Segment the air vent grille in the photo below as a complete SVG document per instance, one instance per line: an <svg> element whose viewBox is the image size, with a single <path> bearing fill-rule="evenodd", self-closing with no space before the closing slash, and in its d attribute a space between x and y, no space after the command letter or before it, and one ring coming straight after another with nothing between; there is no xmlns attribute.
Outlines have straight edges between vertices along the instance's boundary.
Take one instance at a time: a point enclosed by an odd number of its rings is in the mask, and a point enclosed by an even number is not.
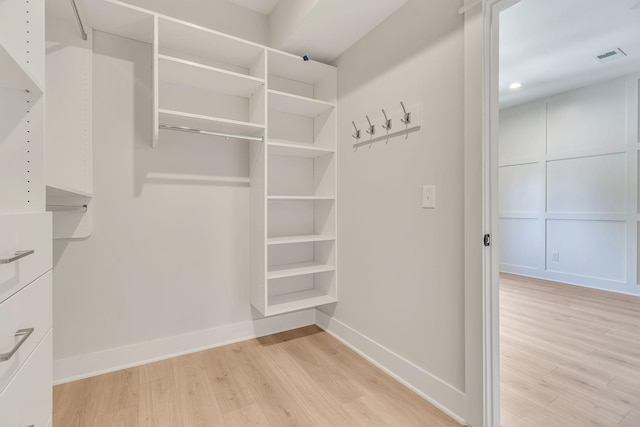
<svg viewBox="0 0 640 427"><path fill-rule="evenodd" d="M627 56L627 55L623 50L619 48L616 48L599 54L595 56L595 59L599 61L600 62L608 62Z"/></svg>

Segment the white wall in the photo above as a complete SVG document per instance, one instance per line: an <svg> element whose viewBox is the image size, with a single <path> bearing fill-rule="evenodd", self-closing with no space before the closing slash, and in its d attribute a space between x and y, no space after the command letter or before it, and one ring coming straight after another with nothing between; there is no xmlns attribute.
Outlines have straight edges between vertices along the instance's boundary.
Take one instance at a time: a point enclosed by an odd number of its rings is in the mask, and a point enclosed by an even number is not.
<svg viewBox="0 0 640 427"><path fill-rule="evenodd" d="M502 110L500 114L500 242L502 271L626 293L640 295L640 288L637 284L638 247L637 242L638 208L638 75L609 81ZM554 260L554 253L558 253L558 260Z"/></svg>
<svg viewBox="0 0 640 427"><path fill-rule="evenodd" d="M453 413L463 417L465 365L464 330L464 263L463 50L463 17L458 14L459 2L411 0L337 60L339 82L338 167L338 266L340 274L339 301L337 306L321 310L332 316L336 331L342 331L344 336L358 337L374 359L385 351L390 360L402 359L411 363L411 374L404 373L404 379ZM372 117L381 116L380 108L397 109L401 100L407 105L420 103L422 107L422 130L417 133L353 150L351 120L362 121L366 113ZM422 185L437 185L437 207L433 210L422 209ZM385 366L396 368L393 361Z"/></svg>
<svg viewBox="0 0 640 427"><path fill-rule="evenodd" d="M54 304L56 377L58 381L170 355L230 340L245 339L252 335L309 324L315 320L314 310L270 322L267 330L250 308L248 285L249 245L249 189L247 183L228 183L230 179L249 178L248 143L181 133L164 133L157 149L151 149L151 46L100 32L94 33L94 233L84 241L54 241Z"/></svg>

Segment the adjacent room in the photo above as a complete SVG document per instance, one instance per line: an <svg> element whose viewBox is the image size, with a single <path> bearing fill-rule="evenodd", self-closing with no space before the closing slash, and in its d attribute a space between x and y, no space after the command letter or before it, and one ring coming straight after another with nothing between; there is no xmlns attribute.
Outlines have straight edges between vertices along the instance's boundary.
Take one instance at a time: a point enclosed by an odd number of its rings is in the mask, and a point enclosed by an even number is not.
<svg viewBox="0 0 640 427"><path fill-rule="evenodd" d="M0 427L460 426L601 425L638 426L640 417L638 330L638 191L638 105L640 2L628 0L549 1L469 0L0 0ZM505 62L500 64L500 110L493 91L494 14L504 8ZM587 74L574 52L593 67ZM535 35L527 52L523 36ZM499 273L502 306L496 305ZM501 343L494 340L501 317ZM611 9L625 18L614 23ZM501 88L518 81L520 90ZM490 126L500 117L500 132Z"/></svg>
<svg viewBox="0 0 640 427"><path fill-rule="evenodd" d="M565 1L524 0L500 13L500 90L499 169L500 294L501 425L638 425L640 400L640 311L638 277L638 118L640 66L640 8L636 2Z"/></svg>

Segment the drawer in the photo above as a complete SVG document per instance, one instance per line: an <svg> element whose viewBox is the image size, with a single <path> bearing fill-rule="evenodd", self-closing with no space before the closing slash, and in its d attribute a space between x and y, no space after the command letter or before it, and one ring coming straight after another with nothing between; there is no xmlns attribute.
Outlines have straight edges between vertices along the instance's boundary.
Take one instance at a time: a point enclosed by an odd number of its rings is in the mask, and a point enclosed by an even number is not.
<svg viewBox="0 0 640 427"><path fill-rule="evenodd" d="M46 427L52 415L52 335L51 330L0 396L0 427L25 427L29 426L40 427Z"/></svg>
<svg viewBox="0 0 640 427"><path fill-rule="evenodd" d="M0 214L0 259L5 261L14 257L21 251L34 250L34 253L9 263L0 263L0 302L5 300L22 288L52 268L52 219L50 213L23 213L19 214Z"/></svg>
<svg viewBox="0 0 640 427"><path fill-rule="evenodd" d="M4 389L45 335L52 328L52 272L50 271L0 304L0 354L5 354L13 349L22 341L22 343L14 354L6 361L0 361L0 392ZM15 336L18 330L28 330L33 328L33 332L28 335Z"/></svg>

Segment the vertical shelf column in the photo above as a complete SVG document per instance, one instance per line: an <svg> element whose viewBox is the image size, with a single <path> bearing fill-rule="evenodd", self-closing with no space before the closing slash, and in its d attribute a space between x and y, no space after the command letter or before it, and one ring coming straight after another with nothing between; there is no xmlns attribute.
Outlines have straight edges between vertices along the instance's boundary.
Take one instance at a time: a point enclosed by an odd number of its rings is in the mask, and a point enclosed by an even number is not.
<svg viewBox="0 0 640 427"><path fill-rule="evenodd" d="M253 305L265 316L276 315L337 302L336 179L336 68L285 53L269 49L267 56L267 140L264 157L265 175L264 196L266 200L264 217L266 233L252 238L252 244L263 246L266 257L266 271L252 284L255 295L261 296L252 300Z"/></svg>

